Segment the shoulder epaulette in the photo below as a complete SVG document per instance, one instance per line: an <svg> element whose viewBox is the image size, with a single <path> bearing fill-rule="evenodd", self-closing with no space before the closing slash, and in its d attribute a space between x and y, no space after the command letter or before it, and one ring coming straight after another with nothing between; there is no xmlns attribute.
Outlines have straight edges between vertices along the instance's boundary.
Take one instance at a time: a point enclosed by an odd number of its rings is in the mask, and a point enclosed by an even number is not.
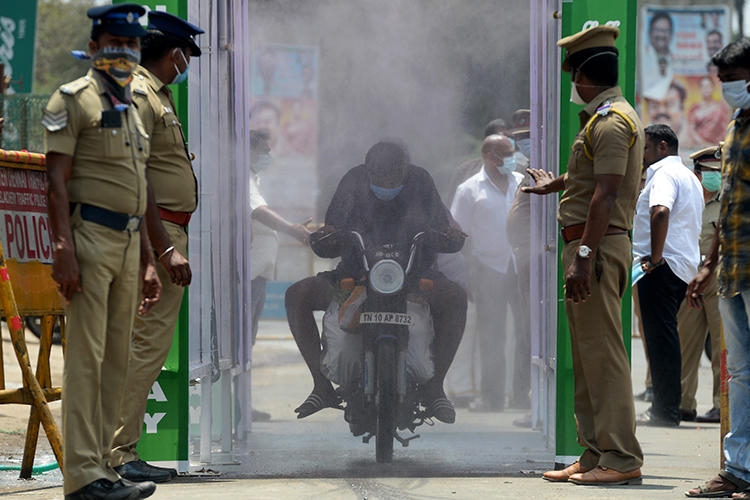
<svg viewBox="0 0 750 500"><path fill-rule="evenodd" d="M599 107L587 123L585 127L585 139L583 145L584 153L589 160L593 160L593 154L586 143L591 143L591 129L595 122L598 118L607 116L611 112L613 112L621 117L628 125L631 130L631 139L628 148L632 147L636 140L637 130L635 125L631 119L623 112L617 109L612 107L612 102L608 99L603 105Z"/></svg>
<svg viewBox="0 0 750 500"><path fill-rule="evenodd" d="M90 84L90 76L86 76L73 81L60 87L60 91L64 94L69 95L74 95L76 94L85 88Z"/></svg>

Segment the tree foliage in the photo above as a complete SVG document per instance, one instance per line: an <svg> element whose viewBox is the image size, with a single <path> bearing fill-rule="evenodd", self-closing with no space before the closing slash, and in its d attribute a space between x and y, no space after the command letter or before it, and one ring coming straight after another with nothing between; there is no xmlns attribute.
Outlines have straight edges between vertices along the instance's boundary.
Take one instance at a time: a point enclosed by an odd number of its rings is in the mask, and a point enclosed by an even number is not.
<svg viewBox="0 0 750 500"><path fill-rule="evenodd" d="M34 93L49 94L62 84L73 80L83 75L91 65L86 61L79 61L70 54L71 50L87 50L91 25L85 11L96 4L95 0L38 0L38 11L35 56Z"/></svg>

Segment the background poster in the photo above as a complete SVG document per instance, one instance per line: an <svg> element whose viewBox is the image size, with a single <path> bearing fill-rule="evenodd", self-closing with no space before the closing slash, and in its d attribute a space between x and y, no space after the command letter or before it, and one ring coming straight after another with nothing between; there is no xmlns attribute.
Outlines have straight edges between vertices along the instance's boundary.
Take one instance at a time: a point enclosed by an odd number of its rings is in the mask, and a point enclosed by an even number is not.
<svg viewBox="0 0 750 500"><path fill-rule="evenodd" d="M260 45L253 53L252 72L251 128L267 130L271 136L271 154L274 159L272 166L260 174L263 194L273 209L278 211L293 222L301 222L315 216L318 189L317 160L318 122L318 52L316 47L275 44Z"/></svg>
<svg viewBox="0 0 750 500"><path fill-rule="evenodd" d="M648 5L642 7L639 38L639 94L643 124L665 123L674 129L680 141L680 153L684 160L693 152L704 147L717 144L724 139L731 111L722 99L720 83L716 75L716 68L710 62L711 57L730 40L729 9L725 6L668 7Z"/></svg>

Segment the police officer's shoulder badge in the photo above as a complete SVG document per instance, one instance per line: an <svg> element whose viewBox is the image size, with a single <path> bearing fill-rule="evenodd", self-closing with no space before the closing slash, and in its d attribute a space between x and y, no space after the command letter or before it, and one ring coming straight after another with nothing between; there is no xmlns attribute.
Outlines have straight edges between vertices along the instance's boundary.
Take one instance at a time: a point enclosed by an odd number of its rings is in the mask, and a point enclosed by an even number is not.
<svg viewBox="0 0 750 500"><path fill-rule="evenodd" d="M606 116L608 115L610 111L612 106L612 102L610 100L606 100L598 109L597 107L596 113L600 116Z"/></svg>
<svg viewBox="0 0 750 500"><path fill-rule="evenodd" d="M54 112L47 109L44 109L41 123L48 132L56 132L65 128L68 122L68 110L64 109Z"/></svg>

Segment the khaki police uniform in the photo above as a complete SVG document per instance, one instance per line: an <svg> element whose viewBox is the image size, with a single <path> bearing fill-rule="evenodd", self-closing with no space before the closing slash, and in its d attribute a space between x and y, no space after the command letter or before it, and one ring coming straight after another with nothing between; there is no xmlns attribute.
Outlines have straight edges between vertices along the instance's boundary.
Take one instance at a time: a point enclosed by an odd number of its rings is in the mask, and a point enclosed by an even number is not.
<svg viewBox="0 0 750 500"><path fill-rule="evenodd" d="M642 465L643 455L635 434L635 417L629 361L622 336L621 301L628 285L631 260L631 242L626 232L603 237L592 256L591 294L585 302L565 301L565 307L570 329L575 383L574 402L579 444L586 449L579 459L582 467L591 468L599 465L623 472L635 470ZM563 228L585 224L595 188L595 176L606 174L621 175L623 179L612 208L609 224L629 231L632 227L643 160L644 131L637 114L623 97L619 86L604 91L587 104L579 116L581 129L574 141L568 162L564 189L559 206L558 219ZM614 37L608 31L615 28L600 27L560 40L557 44L567 48L567 56L583 48L614 45ZM567 270L576 257L580 238L564 244L562 255L563 270Z"/></svg>
<svg viewBox="0 0 750 500"><path fill-rule="evenodd" d="M715 275L703 295L703 307L697 310L689 307L686 301L681 304L677 317L682 356L681 381L682 394L680 410L693 411L697 409L696 395L698 383L698 371L707 333L711 333L713 388L713 408L720 408L720 379L722 322L719 310L718 279ZM700 246L701 256L709 254L720 210L720 201L715 197L706 203L702 217L702 229L700 237Z"/></svg>
<svg viewBox="0 0 750 500"><path fill-rule="evenodd" d="M157 271L163 287L160 300L146 316L137 316L135 320L127 378L128 396L123 402L119 424L114 439L112 453L112 464L116 466L139 459L136 447L141 435L148 395L169 353L185 289L173 283L169 275L162 265L158 264ZM197 183L188 154L181 124L177 116L171 90L146 68L138 67L132 85L133 95L144 124L146 132L151 138L151 151L148 161L147 176L154 193L157 206L171 211L192 213L197 207ZM165 220L161 220L176 250L183 256L187 256L188 237L186 227Z"/></svg>
<svg viewBox="0 0 750 500"><path fill-rule="evenodd" d="M66 308L68 322L63 383L62 419L63 425L64 493L69 494L100 478L116 481L120 478L108 464L112 440L120 412L120 404L124 390L132 325L138 302L140 242L137 219L131 218L127 230L118 230L82 218L83 204L133 216L144 216L147 198L146 162L149 152L149 141L140 118L132 105L118 113L114 111L99 74L91 69L86 76L60 87L52 96L45 110L42 122L45 128L46 152L55 152L73 156L72 173L67 186L72 209L70 218L77 262L80 269L82 292L76 293ZM102 119L104 111L109 112L107 121ZM113 120L111 115L119 115L120 119Z"/></svg>

